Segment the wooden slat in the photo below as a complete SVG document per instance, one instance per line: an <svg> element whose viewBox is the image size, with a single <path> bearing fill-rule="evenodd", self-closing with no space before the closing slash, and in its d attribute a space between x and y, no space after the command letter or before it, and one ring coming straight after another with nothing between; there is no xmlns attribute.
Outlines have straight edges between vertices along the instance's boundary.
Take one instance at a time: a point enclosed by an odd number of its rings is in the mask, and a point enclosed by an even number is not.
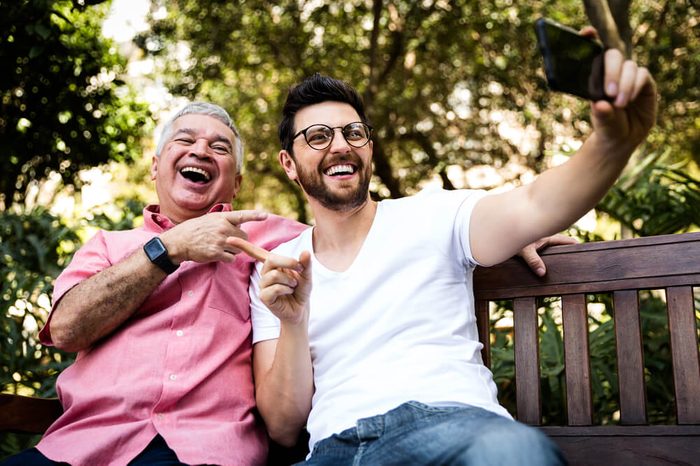
<svg viewBox="0 0 700 466"><path fill-rule="evenodd" d="M483 362L486 367L491 367L490 346L490 325L489 306L489 302L484 300L475 302L476 310L476 315L479 338L483 346L481 353Z"/></svg>
<svg viewBox="0 0 700 466"><path fill-rule="evenodd" d="M562 296L562 314L563 320L567 403L568 425L590 425L592 421L592 404L590 378L587 311L585 294Z"/></svg>
<svg viewBox="0 0 700 466"><path fill-rule="evenodd" d="M677 415L679 424L700 424L700 362L698 354L698 343L692 291L692 287L671 287L666 289L669 323L669 327L672 355Z"/></svg>
<svg viewBox="0 0 700 466"><path fill-rule="evenodd" d="M540 427L561 449L571 466L589 466L612 465L616 466L663 465L697 465L700 457L700 426L603 426L581 427Z"/></svg>
<svg viewBox="0 0 700 466"><path fill-rule="evenodd" d="M593 437L599 436L608 437L671 437L675 436L686 437L700 437L700 425L658 425L640 426L597 425L593 426L543 426L537 427L549 436L565 437L569 436L574 437L578 436Z"/></svg>
<svg viewBox="0 0 700 466"><path fill-rule="evenodd" d="M541 421L541 404L539 367L538 320L535 298L519 298L514 300L514 335L515 357L516 387L517 419L522 422L533 425L539 425Z"/></svg>
<svg viewBox="0 0 700 466"><path fill-rule="evenodd" d="M629 289L648 289L687 285L700 283L700 232L675 235L667 235L645 238L553 247L543 251L542 256L548 271L546 277L536 277L522 260L514 258L496 266L487 268L478 267L474 274L475 293L476 299L510 299L523 296L559 296L564 294L591 293Z"/></svg>
<svg viewBox="0 0 700 466"><path fill-rule="evenodd" d="M538 297L559 296L566 294L591 294L629 289L660 289L672 286L683 286L700 284L700 273L695 274L672 276L665 276L642 278L642 277L614 280L607 282L596 282L553 284L543 284L538 287L529 286L525 287L516 287L504 289L485 289L477 294L475 293L477 299L501 300L532 296ZM533 274L523 266L523 271L511 273ZM697 264L700 268L700 260Z"/></svg>
<svg viewBox="0 0 700 466"><path fill-rule="evenodd" d="M614 307L614 317L616 340L618 378L620 393L620 423L625 425L642 424L647 424L646 405L646 396L643 363L643 354L639 308L638 292L634 290L624 290L613 293Z"/></svg>

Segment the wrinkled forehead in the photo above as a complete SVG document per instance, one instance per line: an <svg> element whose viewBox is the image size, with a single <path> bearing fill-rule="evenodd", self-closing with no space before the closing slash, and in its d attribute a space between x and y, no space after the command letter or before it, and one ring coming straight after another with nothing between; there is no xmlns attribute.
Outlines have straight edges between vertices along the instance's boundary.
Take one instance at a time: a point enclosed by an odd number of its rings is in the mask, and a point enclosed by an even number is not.
<svg viewBox="0 0 700 466"><path fill-rule="evenodd" d="M352 122L362 121L354 108L350 105L346 103L331 101L310 105L299 110L295 116L295 132L315 124L323 124L332 127L343 126Z"/></svg>
<svg viewBox="0 0 700 466"><path fill-rule="evenodd" d="M193 114L188 114L180 117L173 122L172 129L169 139L171 140L179 134L186 134L196 138L203 137L212 140L220 140L225 141L233 146L236 137L232 130L225 124L212 116Z"/></svg>

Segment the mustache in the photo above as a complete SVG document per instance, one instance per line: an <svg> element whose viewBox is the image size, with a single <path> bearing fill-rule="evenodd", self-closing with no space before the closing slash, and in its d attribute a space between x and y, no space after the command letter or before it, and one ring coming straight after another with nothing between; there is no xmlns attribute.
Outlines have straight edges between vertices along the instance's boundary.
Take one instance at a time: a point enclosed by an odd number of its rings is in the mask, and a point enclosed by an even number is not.
<svg viewBox="0 0 700 466"><path fill-rule="evenodd" d="M346 153L348 154L333 155L329 154L323 159L321 164L319 164L319 168L321 172L333 165L345 163L350 163L356 166L358 171L364 168L365 165L363 161L360 157L353 153Z"/></svg>

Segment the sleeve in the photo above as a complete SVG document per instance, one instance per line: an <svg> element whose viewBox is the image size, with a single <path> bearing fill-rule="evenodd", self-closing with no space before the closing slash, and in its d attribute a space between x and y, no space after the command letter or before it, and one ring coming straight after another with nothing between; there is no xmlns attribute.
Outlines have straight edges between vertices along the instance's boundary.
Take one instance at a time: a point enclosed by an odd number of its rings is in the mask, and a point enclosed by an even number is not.
<svg viewBox="0 0 700 466"><path fill-rule="evenodd" d="M253 344L261 341L275 339L279 338L280 330L280 321L266 306L259 298L259 294L260 288L259 283L261 276L260 272L262 268L262 264L258 262L251 276L249 290L252 326L253 330Z"/></svg>
<svg viewBox="0 0 700 466"><path fill-rule="evenodd" d="M472 213L476 204L489 193L487 191L479 190L470 190L468 196L463 200L459 206L455 216L455 220L453 226L453 240L455 244L459 249L461 256L466 262L467 266L473 267L480 264L473 258L471 250L471 242L469 233L470 229L470 224L472 217Z"/></svg>
<svg viewBox="0 0 700 466"><path fill-rule="evenodd" d="M75 253L69 264L63 271L55 281L52 302L52 308L45 325L39 333L39 337L42 344L52 346L53 344L50 333L50 325L53 312L61 298L71 289L79 283L112 265L107 256L107 250L104 232L100 231L94 236Z"/></svg>

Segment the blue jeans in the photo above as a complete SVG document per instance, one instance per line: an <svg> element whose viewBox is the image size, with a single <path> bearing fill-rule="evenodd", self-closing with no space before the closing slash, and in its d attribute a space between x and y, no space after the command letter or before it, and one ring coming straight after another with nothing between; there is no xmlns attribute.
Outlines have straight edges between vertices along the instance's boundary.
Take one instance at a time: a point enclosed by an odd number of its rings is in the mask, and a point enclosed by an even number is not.
<svg viewBox="0 0 700 466"><path fill-rule="evenodd" d="M565 465L566 461L555 444L540 431L481 408L466 406L434 407L410 400L385 414L359 420L355 427L334 435L317 443L308 461L299 464L309 466L332 465L372 466L397 465Z"/></svg>
<svg viewBox="0 0 700 466"><path fill-rule="evenodd" d="M186 465L180 462L174 452L160 435L156 435L147 447L135 458L127 466L173 466ZM40 451L35 448L30 448L6 459L0 462L0 466L69 466L68 463L58 462L53 461L44 456Z"/></svg>

